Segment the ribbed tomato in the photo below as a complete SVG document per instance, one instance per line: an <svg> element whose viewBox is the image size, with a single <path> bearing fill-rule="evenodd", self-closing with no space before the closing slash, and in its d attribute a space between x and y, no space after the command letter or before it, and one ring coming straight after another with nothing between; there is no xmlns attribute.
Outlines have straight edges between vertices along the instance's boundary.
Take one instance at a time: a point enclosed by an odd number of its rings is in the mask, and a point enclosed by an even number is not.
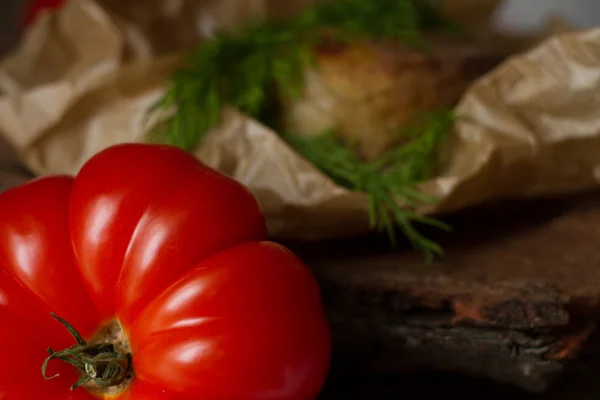
<svg viewBox="0 0 600 400"><path fill-rule="evenodd" d="M76 177L62 176L40 178L0 194L0 355L0 400L83 400L106 397L130 400L203 400L288 399L307 400L316 398L328 373L330 354L330 333L317 283L307 267L286 248L268 241L264 217L255 198L243 185L203 165L182 150L166 146L127 144L106 149L87 162Z"/></svg>

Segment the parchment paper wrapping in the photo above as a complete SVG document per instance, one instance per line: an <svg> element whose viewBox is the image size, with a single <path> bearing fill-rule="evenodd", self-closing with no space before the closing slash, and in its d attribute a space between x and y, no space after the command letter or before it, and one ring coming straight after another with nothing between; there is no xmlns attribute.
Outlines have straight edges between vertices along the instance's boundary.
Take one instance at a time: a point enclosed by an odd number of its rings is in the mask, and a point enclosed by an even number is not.
<svg viewBox="0 0 600 400"><path fill-rule="evenodd" d="M180 60L177 52L191 47L204 36L209 36L216 26L233 28L242 17L257 12L276 17L291 6L290 2L254 0L221 0L213 2L144 0L115 1L72 0L62 11L54 15L47 14L28 32L20 47L0 64L0 131L17 150L26 164L37 174L75 173L87 159L100 150L116 143L145 140L149 125L143 123L148 107L165 92L169 76ZM440 199L440 203L420 210L425 213L444 212L470 206L490 199L530 196L580 190L598 186L600 179L600 29L555 35L527 53L512 58L471 86L456 109L466 119L456 125L445 150L444 167L438 176L422 185L423 191ZM232 176L250 188L258 197L266 213L271 233L280 238L317 239L362 233L368 231L367 200L364 194L350 192L336 185L281 141L276 133L234 110L225 110L222 124L210 132L195 154L207 164ZM491 2L448 0L449 10L460 16L479 8L478 22L489 16ZM299 7L311 1L303 0L292 4Z"/></svg>

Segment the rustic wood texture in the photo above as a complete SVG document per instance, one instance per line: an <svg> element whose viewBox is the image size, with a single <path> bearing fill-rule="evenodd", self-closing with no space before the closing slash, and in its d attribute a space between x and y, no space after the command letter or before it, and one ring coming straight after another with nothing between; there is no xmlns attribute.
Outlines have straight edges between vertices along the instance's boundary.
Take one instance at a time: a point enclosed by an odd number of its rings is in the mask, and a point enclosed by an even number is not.
<svg viewBox="0 0 600 400"><path fill-rule="evenodd" d="M600 285L600 193L568 198L490 207L457 215L450 219L456 230L440 240L448 251L447 257L433 265L425 266L419 256L406 250L390 251L382 238L361 239L316 245L290 244L314 269L323 287L324 298L334 331L337 358L360 363L376 371L405 371L420 367L482 377L512 384L533 392L546 390L564 374L587 363L600 361L594 357L594 334L599 313Z"/></svg>
<svg viewBox="0 0 600 400"><path fill-rule="evenodd" d="M437 398L446 398L452 396L456 396L462 399L510 400L562 400L566 399L589 400L596 400L600 395L600 387L596 382L596 375L589 373L583 376L570 376L560 382L550 391L542 395L526 392L516 387L491 383L481 379L470 379L460 376L449 374L421 373L408 373L400 375L382 375L366 374L359 370L345 370L334 374L330 379L328 385L319 400L387 400Z"/></svg>

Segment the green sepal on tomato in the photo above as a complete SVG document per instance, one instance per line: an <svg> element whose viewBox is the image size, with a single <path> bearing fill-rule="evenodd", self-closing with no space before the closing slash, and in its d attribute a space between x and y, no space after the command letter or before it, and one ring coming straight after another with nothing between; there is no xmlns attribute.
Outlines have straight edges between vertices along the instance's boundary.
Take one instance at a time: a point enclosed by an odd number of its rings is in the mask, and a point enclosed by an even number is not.
<svg viewBox="0 0 600 400"><path fill-rule="evenodd" d="M42 177L0 194L0 355L0 399L5 400L88 400L107 397L123 400L309 400L317 398L328 373L332 341L318 286L309 269L289 250L268 240L265 219L255 198L245 187L226 176L207 167L182 150L168 146L125 144L108 148L90 159L75 177L63 176Z"/></svg>

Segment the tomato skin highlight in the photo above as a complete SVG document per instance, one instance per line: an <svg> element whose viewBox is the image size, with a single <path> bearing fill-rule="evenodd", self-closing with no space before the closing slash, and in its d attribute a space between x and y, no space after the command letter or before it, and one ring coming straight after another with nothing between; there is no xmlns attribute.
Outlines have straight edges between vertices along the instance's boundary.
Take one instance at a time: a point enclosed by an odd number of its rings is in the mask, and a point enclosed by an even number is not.
<svg viewBox="0 0 600 400"><path fill-rule="evenodd" d="M268 242L248 242L229 249L197 264L191 271L165 291L150 304L132 326L130 338L134 352L140 354L134 365L137 374L144 380L158 385L178 388L182 392L216 399L225 392L227 399L245 399L260 398L260 394L273 391L278 399L315 398L327 372L322 355L330 353L330 338L324 313L314 315L321 305L320 295L312 277L300 261L285 248ZM201 366L197 369L188 368L191 363Z"/></svg>
<svg viewBox="0 0 600 400"><path fill-rule="evenodd" d="M224 176L199 165L196 159L180 150L166 146L142 147L135 145L119 145L99 154L88 161L75 180L70 203L70 224L74 250L89 292L104 317L115 315L118 302L120 321L130 324L142 307L162 289L165 281L171 281L181 272L203 258L238 242L263 239L267 234L264 217L256 200L246 188Z"/></svg>
<svg viewBox="0 0 600 400"><path fill-rule="evenodd" d="M331 339L318 285L307 267L286 248L268 241L265 220L258 203L248 189L224 175L205 166L183 151L169 146L126 144L105 149L87 162L75 178L64 176L40 178L0 195L0 326L12 326L9 330L0 329L0 351L10 358L21 357L9 372L10 363L0 364L0 400L34 400L42 393L47 400L84 400L99 398L82 388L68 390L78 377L73 367L55 360L50 363L49 374L61 373L56 380L43 380L40 370L48 346L58 351L75 344L73 338L49 315L52 311L69 321L88 340L111 320L118 319L131 344L135 376L130 386L115 398L123 400L244 400L248 399L315 400L327 376L331 350Z"/></svg>
<svg viewBox="0 0 600 400"><path fill-rule="evenodd" d="M60 176L39 179L3 193L0 197L0 258L5 272L25 286L54 312L64 316L85 336L93 334L98 328L98 315L84 289L73 255L68 226L68 202L73 180L69 177ZM48 316L48 323L53 323L52 319Z"/></svg>

